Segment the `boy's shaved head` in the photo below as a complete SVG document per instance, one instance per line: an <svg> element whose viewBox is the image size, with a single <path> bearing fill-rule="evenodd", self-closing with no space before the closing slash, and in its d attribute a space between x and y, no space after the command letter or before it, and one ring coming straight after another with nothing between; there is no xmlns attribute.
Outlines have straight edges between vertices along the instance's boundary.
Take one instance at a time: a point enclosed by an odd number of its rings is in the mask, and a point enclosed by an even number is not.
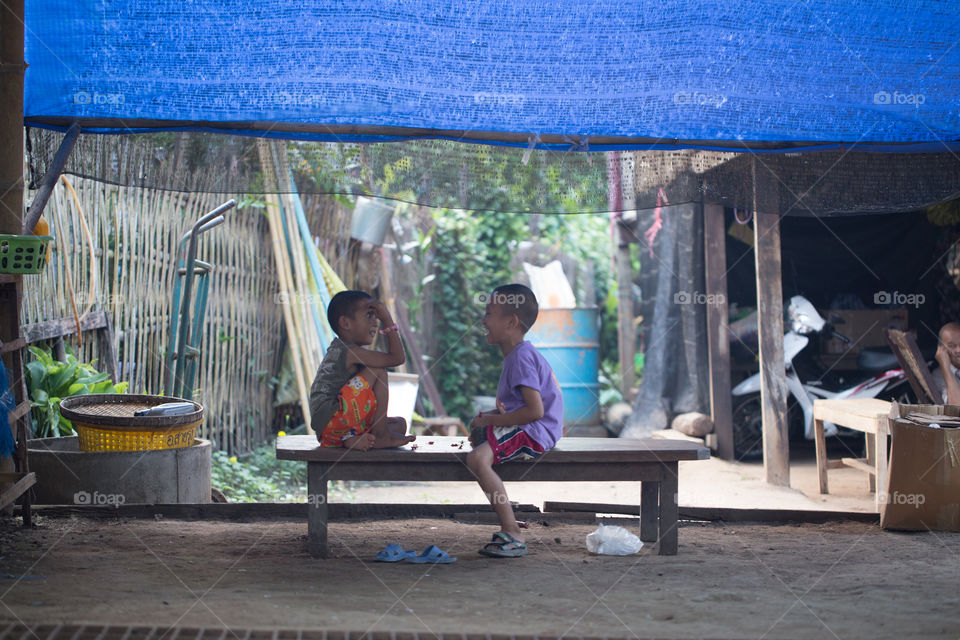
<svg viewBox="0 0 960 640"><path fill-rule="evenodd" d="M500 286L494 289L490 302L502 306L511 313L515 313L519 319L524 333L528 332L535 322L538 316L539 307L535 296L531 289L521 284L509 284Z"/></svg>
<svg viewBox="0 0 960 640"><path fill-rule="evenodd" d="M358 305L362 303L367 303L374 298L364 291L352 290L347 290L336 294L331 300L327 310L327 316L329 324L332 330L339 336L340 332L339 322L342 317L347 316L351 316L356 310Z"/></svg>

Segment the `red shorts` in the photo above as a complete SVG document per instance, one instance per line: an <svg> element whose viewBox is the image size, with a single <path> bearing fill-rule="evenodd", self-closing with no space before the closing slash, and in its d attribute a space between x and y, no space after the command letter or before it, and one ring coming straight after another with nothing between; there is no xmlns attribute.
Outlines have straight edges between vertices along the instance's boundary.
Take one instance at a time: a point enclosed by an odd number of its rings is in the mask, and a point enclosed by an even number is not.
<svg viewBox="0 0 960 640"><path fill-rule="evenodd" d="M503 463L516 460L533 460L544 452L543 447L535 441L524 431L519 427L515 426L495 427L489 424L486 428L487 441L494 453L494 464Z"/></svg>
<svg viewBox="0 0 960 640"><path fill-rule="evenodd" d="M364 433L370 426L377 407L377 403L372 386L363 374L357 374L341 388L339 396L340 408L323 429L320 438L320 444L324 447L343 447L343 440Z"/></svg>

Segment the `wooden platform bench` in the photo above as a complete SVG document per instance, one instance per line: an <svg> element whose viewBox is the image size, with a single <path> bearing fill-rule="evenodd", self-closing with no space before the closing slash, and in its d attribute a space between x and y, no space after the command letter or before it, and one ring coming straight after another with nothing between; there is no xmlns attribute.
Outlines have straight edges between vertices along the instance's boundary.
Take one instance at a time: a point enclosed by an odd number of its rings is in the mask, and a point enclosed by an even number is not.
<svg viewBox="0 0 960 640"><path fill-rule="evenodd" d="M678 545L678 462L682 460L701 460L709 458L709 449L696 443L674 440L570 437L561 439L556 447L535 461L507 463L496 468L505 482L534 481L543 482L635 481L641 483L640 518L640 538L647 543L659 542L660 555L676 555ZM321 448L313 435L277 437L276 456L282 460L300 460L308 463L308 543L311 556L328 557L327 530L327 484L329 480L392 481L476 481L464 462L471 447L466 437L421 436L416 443L397 449L384 449L359 452L336 448Z"/></svg>

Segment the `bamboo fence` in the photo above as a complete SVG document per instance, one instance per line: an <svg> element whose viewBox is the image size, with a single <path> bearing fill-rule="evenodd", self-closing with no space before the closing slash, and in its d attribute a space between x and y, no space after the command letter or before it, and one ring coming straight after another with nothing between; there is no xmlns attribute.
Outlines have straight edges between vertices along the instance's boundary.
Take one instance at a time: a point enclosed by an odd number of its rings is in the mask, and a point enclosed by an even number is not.
<svg viewBox="0 0 960 640"><path fill-rule="evenodd" d="M121 369L119 379L130 382L129 392L161 393L179 241L196 219L230 197L222 194L185 193L113 186L78 178L67 178L76 191L76 202L64 180L58 183L45 214L57 241L44 273L25 277L24 324L74 316L71 295L80 316L86 311L105 310L113 323L115 348ZM284 345L283 319L277 299L278 283L264 209L249 207L228 211L225 224L201 235L197 257L213 265L195 398L209 410L201 432L219 448L234 453L243 453L272 435L273 405L272 382L279 369ZM82 361L97 360L97 341L87 334L81 342L75 335L67 340ZM82 229L81 211L90 235Z"/></svg>

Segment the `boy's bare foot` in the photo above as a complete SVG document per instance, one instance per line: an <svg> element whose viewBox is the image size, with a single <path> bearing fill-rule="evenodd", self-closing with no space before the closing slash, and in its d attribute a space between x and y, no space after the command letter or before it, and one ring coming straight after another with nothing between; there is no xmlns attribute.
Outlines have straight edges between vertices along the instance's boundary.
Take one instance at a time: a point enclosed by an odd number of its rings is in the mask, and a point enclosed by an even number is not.
<svg viewBox="0 0 960 640"><path fill-rule="evenodd" d="M366 451L373 447L377 446L378 442L372 433L367 432L359 435L348 438L342 441L345 448L353 449L361 451Z"/></svg>
<svg viewBox="0 0 960 640"><path fill-rule="evenodd" d="M373 446L375 448L390 448L402 446L415 440L415 436L411 435L399 435L391 432L387 432L386 435L380 435Z"/></svg>

